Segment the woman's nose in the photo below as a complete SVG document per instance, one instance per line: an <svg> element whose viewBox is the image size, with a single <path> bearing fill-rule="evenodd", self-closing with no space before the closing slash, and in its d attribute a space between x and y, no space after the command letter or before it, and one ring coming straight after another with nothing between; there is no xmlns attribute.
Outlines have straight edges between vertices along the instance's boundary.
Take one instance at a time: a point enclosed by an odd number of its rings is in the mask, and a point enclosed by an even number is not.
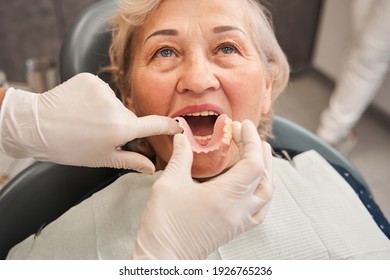
<svg viewBox="0 0 390 280"><path fill-rule="evenodd" d="M190 92L200 94L210 90L215 90L220 87L220 83L213 68L212 64L206 57L197 56L190 59L185 60L182 67L177 86L178 93L183 93Z"/></svg>

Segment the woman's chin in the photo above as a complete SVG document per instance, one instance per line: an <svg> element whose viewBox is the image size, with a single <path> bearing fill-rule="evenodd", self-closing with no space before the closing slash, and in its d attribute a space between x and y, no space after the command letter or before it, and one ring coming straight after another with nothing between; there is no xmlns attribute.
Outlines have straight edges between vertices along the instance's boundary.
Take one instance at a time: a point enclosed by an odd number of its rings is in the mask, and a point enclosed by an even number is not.
<svg viewBox="0 0 390 280"><path fill-rule="evenodd" d="M216 176L222 173L236 163L239 159L238 147L232 142L230 145L223 146L222 148L207 153L203 152L199 153L195 152L193 154L193 161L191 169L191 174L193 178L198 179L203 179L203 181ZM157 153L155 165L157 170L163 170L166 166L171 157L173 148L172 142L167 141L167 143L160 141L154 143L152 138L151 143L154 149L161 152ZM160 146L156 145L153 145L157 143L161 144ZM161 148L160 150L156 148Z"/></svg>
<svg viewBox="0 0 390 280"><path fill-rule="evenodd" d="M212 178L218 175L222 172L223 172L225 168L219 166L218 168L214 167L212 168L207 168L207 166L201 166L193 165L191 171L192 177L199 180L201 179L205 180L211 178Z"/></svg>
<svg viewBox="0 0 390 280"><path fill-rule="evenodd" d="M231 145L228 150L223 152L219 151L212 152L208 153L194 153L194 157L191 172L193 178L200 179L205 179L214 177L222 173L227 169L231 167L233 164L237 162L238 158L237 150L235 149L236 145Z"/></svg>

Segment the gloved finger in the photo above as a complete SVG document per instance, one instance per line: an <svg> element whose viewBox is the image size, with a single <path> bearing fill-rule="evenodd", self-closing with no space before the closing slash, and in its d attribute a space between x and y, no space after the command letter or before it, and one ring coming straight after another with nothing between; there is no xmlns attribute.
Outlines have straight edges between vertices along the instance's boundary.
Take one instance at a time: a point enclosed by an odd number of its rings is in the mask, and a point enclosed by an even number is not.
<svg viewBox="0 0 390 280"><path fill-rule="evenodd" d="M267 203L263 204L259 211L252 215L251 220L257 224L259 224L264 221L265 218L271 205L272 200L269 200Z"/></svg>
<svg viewBox="0 0 390 280"><path fill-rule="evenodd" d="M79 98L89 99L90 102L96 100L97 100L96 95L98 94L103 97L104 96L109 98L116 97L115 93L108 84L96 75L87 72L83 72L76 75L70 78L64 82L52 89L46 92L49 94L62 94L65 92L71 93L73 92L77 92ZM118 101L120 100L116 98Z"/></svg>
<svg viewBox="0 0 390 280"><path fill-rule="evenodd" d="M270 205L270 201L265 202L261 199L258 197L253 196L251 197L253 198L246 202L247 215L243 218L240 224L236 229L237 232L234 234L239 234L248 230L259 224L264 221L264 219L268 211Z"/></svg>
<svg viewBox="0 0 390 280"><path fill-rule="evenodd" d="M241 135L242 123L238 121L233 121L232 124L232 136L233 140L236 144L237 146L242 145Z"/></svg>
<svg viewBox="0 0 390 280"><path fill-rule="evenodd" d="M273 178L272 151L271 147L267 142L262 142L264 150L264 160L265 166L264 173L255 191L254 196L258 201L259 205L258 211L252 214L252 219L257 223L262 222L265 218L266 213L267 213L271 203L275 187Z"/></svg>
<svg viewBox="0 0 390 280"><path fill-rule="evenodd" d="M255 125L249 121L243 121L241 129L241 136L237 135L233 128L233 136L239 148L240 157L240 161L224 174L215 179L218 180L226 180L226 182L231 182L231 184L246 186L245 185L253 184L257 185L264 170L263 153L263 147Z"/></svg>
<svg viewBox="0 0 390 280"><path fill-rule="evenodd" d="M183 132L182 128L178 124L174 119L168 117L153 115L142 117L138 117L138 130L136 138L141 138L156 135L171 135ZM134 122L134 118L129 121Z"/></svg>
<svg viewBox="0 0 390 280"><path fill-rule="evenodd" d="M173 153L171 158L161 177L164 179L171 180L171 183L177 181L179 177L182 178L186 178L191 179L191 170L193 158L193 153L190 145L188 140L184 134L176 134L174 137L174 142Z"/></svg>
<svg viewBox="0 0 390 280"><path fill-rule="evenodd" d="M245 153L250 154L254 154L252 148L257 146L261 141L261 139L258 133L256 128L252 122L248 120L245 120L241 123L235 120L232 124L232 136L234 141L238 147L240 152L240 157L243 158L245 157ZM245 149L244 146L248 146Z"/></svg>
<svg viewBox="0 0 390 280"><path fill-rule="evenodd" d="M259 183L254 194L256 196L266 201L270 200L272 198L275 186L274 185L273 173L272 154L271 146L266 142L262 142L263 148L264 154L263 152L264 158L264 171Z"/></svg>
<svg viewBox="0 0 390 280"><path fill-rule="evenodd" d="M154 164L145 156L141 154L135 152L120 150L115 151L109 161L110 163L110 167L117 168L130 169L135 170L139 172L149 174L153 174L155 170Z"/></svg>
<svg viewBox="0 0 390 280"><path fill-rule="evenodd" d="M258 133L256 126L252 122L248 120L244 120L242 123L241 134L241 141L242 145L240 150L240 156L242 159L247 158L259 158L257 153L255 152L259 151L262 157L263 157L263 147L261 144L261 139Z"/></svg>

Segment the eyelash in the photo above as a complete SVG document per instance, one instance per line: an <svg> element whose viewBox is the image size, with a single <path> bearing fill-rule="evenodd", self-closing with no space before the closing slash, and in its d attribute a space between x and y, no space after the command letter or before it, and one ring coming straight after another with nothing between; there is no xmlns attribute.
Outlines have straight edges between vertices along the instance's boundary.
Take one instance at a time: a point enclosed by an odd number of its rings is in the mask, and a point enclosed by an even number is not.
<svg viewBox="0 0 390 280"><path fill-rule="evenodd" d="M225 49L228 48L232 49L232 53L227 53L223 52L225 55L239 53L239 50L238 49L234 44L230 43L223 43L217 46L219 47L216 48L216 52L222 51L225 47Z"/></svg>
<svg viewBox="0 0 390 280"><path fill-rule="evenodd" d="M227 53L223 52L223 54L227 55L232 54L239 53L239 52L238 48L231 43L223 43L219 45L218 46L216 49L216 53L220 52L218 51L223 51L224 48L229 48L233 51L231 53ZM168 58L176 54L176 52L173 48L168 46L165 46L158 49L158 50L154 52L152 58L158 58L159 54L160 56L163 51L169 51L171 52L171 56L165 57L167 56L162 56L159 58Z"/></svg>
<svg viewBox="0 0 390 280"><path fill-rule="evenodd" d="M162 55L160 54L164 51L170 51L172 55L176 54L176 52L171 47L165 46L158 49L158 50L153 53L153 58L157 58L158 55ZM161 58L166 58L165 56L161 56Z"/></svg>

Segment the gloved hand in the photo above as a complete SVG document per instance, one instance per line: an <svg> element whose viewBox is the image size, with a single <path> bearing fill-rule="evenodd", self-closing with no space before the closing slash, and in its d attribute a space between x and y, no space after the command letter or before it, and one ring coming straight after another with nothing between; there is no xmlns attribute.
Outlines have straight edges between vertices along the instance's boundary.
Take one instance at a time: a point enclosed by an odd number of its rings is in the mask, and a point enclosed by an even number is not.
<svg viewBox="0 0 390 280"><path fill-rule="evenodd" d="M182 130L172 118L157 116L149 116L139 118L124 106L108 85L96 76L88 73L83 73L77 75L53 89L41 94L37 94L11 88L7 92L1 108L0 130L1 136L0 148L3 153L15 158L32 157L38 160L47 161L63 164L93 167L108 167L133 169L147 173L153 173L155 167L149 159L137 153L125 151L120 149L124 144L134 139L153 135L178 133Z"/></svg>
<svg viewBox="0 0 390 280"><path fill-rule="evenodd" d="M192 152L187 139L183 134L174 135L174 150L170 161L159 179L154 183L149 200L140 222L133 257L135 259L204 259L219 247L232 239L236 236L262 222L269 207L274 188L273 184L270 146L266 143L262 143L255 127L250 121L244 121L241 126L234 122L233 133L233 138L239 147L240 161L225 173L206 182L200 183L194 182L191 176Z"/></svg>

